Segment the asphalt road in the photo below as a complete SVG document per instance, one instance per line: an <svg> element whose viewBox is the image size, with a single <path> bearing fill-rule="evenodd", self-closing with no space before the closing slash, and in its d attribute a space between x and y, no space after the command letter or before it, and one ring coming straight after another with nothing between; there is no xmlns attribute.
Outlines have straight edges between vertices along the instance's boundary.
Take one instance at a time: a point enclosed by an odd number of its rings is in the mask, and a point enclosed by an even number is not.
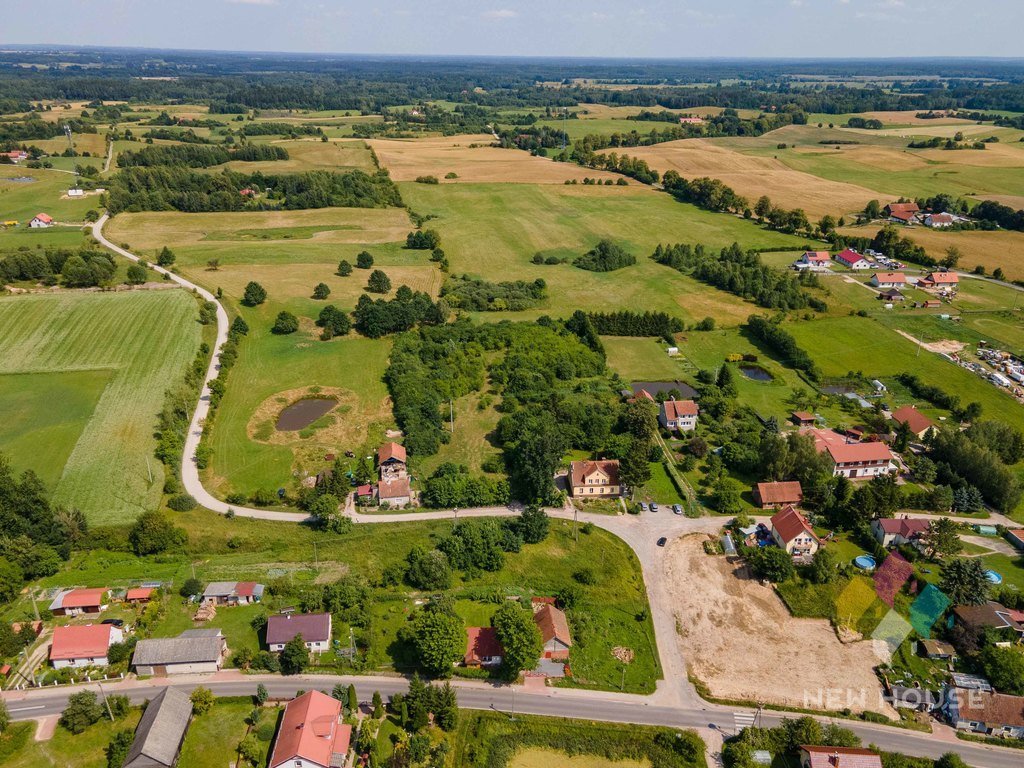
<svg viewBox="0 0 1024 768"><path fill-rule="evenodd" d="M686 663L678 648L672 599L663 585L661 559L666 551L655 544L658 538L718 530L722 522L712 517L693 519L676 516L667 511L639 516L578 515L580 520L590 522L619 536L633 549L642 565L664 676L651 696L554 688L538 694L511 687L457 682L461 707L642 724L705 728L713 725L730 735L734 729L733 713L741 710L704 703L687 679ZM217 305L217 332L214 351L186 439L181 473L184 487L203 506L216 512L284 522L302 522L308 518L305 514L234 506L215 498L203 487L194 458L209 407L209 383L219 374L219 355L229 329L228 313L212 293L161 267L150 264L150 268ZM1024 763L1024 752L989 747L886 726L839 720L841 724L856 731L866 743L912 755L935 757L952 748L977 768L1020 768ZM274 697L290 697L297 689L332 688L337 682L354 683L362 699L369 699L374 689L386 695L404 689L405 681L396 678L280 677L233 677L225 672L208 679L172 682L173 687L191 688L202 683L220 696L253 694L258 682L263 682ZM60 713L72 687L3 693L14 719L30 719ZM396 523L455 517L454 511L422 512L390 515L366 515L349 506L348 512L358 523ZM132 681L108 686L138 702L151 698L165 681ZM106 239L101 231L109 216L104 215L91 228L96 241L122 256L136 262L143 260ZM458 511L459 517L515 514L515 510L502 507ZM572 508L548 510L554 517L574 517ZM771 726L783 716L765 713L763 723Z"/></svg>

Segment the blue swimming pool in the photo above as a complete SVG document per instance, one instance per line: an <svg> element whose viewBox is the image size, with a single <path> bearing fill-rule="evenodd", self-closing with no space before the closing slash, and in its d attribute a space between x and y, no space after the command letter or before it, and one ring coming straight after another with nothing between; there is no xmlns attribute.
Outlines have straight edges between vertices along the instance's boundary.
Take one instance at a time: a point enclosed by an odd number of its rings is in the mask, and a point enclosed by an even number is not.
<svg viewBox="0 0 1024 768"><path fill-rule="evenodd" d="M873 570L876 566L876 561L873 556L865 554L857 557L853 561L856 566L864 570Z"/></svg>

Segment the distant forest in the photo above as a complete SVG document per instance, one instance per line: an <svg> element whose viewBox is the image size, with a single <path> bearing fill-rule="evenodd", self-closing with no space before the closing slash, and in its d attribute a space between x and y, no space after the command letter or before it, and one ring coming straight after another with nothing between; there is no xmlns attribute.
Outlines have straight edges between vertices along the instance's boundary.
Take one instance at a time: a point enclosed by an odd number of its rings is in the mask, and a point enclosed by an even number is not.
<svg viewBox="0 0 1024 768"><path fill-rule="evenodd" d="M628 61L589 59L413 59L328 56L299 58L287 55L109 49L53 50L43 48L0 52L0 112L24 111L33 101L49 99L204 102L219 114L243 113L249 109L329 109L379 113L384 108L439 99L491 107L558 108L588 102L681 110L703 105L780 111L786 108L831 114L896 109L933 110L959 109L1024 111L1024 63L1007 60L936 59L856 61ZM885 78L887 87L843 82L854 77ZM33 69L62 62L63 69ZM600 86L610 82L620 87L614 90Z"/></svg>

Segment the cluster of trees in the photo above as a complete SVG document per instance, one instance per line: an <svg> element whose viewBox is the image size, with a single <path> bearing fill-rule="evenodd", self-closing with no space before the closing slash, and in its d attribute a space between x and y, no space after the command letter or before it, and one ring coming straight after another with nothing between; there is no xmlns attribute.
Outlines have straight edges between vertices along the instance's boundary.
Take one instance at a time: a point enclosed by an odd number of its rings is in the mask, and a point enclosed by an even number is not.
<svg viewBox="0 0 1024 768"><path fill-rule="evenodd" d="M577 257L573 262L576 267L590 271L599 272L609 272L636 264L636 257L627 251L623 247L608 239L602 239L596 246L581 256Z"/></svg>
<svg viewBox="0 0 1024 768"><path fill-rule="evenodd" d="M883 128L883 124L882 121L874 118L866 118L858 116L849 117L845 127L853 128L879 130Z"/></svg>
<svg viewBox="0 0 1024 768"><path fill-rule="evenodd" d="M332 207L352 207L371 208L403 205L399 192L385 171L370 174L357 170L344 172L316 171L284 175L247 174L226 170L218 174L202 173L186 168L173 166L135 167L124 168L111 178L105 200L108 210L113 214L124 211L157 211L176 210L184 212L237 211L250 207L297 209ZM270 189L266 200L248 202L238 191L244 188Z"/></svg>
<svg viewBox="0 0 1024 768"><path fill-rule="evenodd" d="M68 124L74 133L90 133L94 134L98 131L95 126L78 119L56 120L50 121L44 120L36 114L31 114L24 119L0 122L0 142L14 144L31 140L56 138L62 136L64 132L63 124Z"/></svg>
<svg viewBox="0 0 1024 768"><path fill-rule="evenodd" d="M946 138L937 136L927 139L914 140L907 144L908 148L939 148L945 150L982 150L986 149L987 140L975 141L964 141L964 136L962 132L958 132L953 138Z"/></svg>
<svg viewBox="0 0 1024 768"><path fill-rule="evenodd" d="M421 502L425 507L444 509L479 507L508 504L510 500L510 490L507 480L475 476L463 465L445 462L424 482L420 497Z"/></svg>
<svg viewBox="0 0 1024 768"><path fill-rule="evenodd" d="M319 126L307 124L300 124L266 121L245 123L239 130L240 135L248 136L269 135L302 136L316 136L323 135L323 129Z"/></svg>
<svg viewBox="0 0 1024 768"><path fill-rule="evenodd" d="M349 314L338 308L334 305L327 305L320 312L316 321L316 325L322 329L321 335L321 339L326 341L336 336L342 336L347 335L350 331L352 326L352 322Z"/></svg>
<svg viewBox="0 0 1024 768"><path fill-rule="evenodd" d="M418 325L436 325L444 323L447 317L447 306L442 302L434 302L427 293L412 290L403 284L398 289L394 298L389 300L381 299L373 299L365 293L360 296L354 312L355 328L362 334L370 338L378 338L382 336L409 330ZM384 286L380 283L375 287L379 288Z"/></svg>
<svg viewBox="0 0 1024 768"><path fill-rule="evenodd" d="M744 252L736 243L714 254L701 245L678 244L666 246L658 245L651 257L654 261L690 275L696 279L751 301L766 309L797 310L810 307L818 311L827 311L826 303L809 293L804 288L816 287L818 279L815 274L807 272L796 275L765 265L755 251Z"/></svg>
<svg viewBox="0 0 1024 768"><path fill-rule="evenodd" d="M698 178L688 181L676 172L671 170L666 172L662 182L664 189L681 201L690 203L710 211L719 212L728 211L741 212L747 207L747 200L738 194L721 180L705 177Z"/></svg>
<svg viewBox="0 0 1024 768"><path fill-rule="evenodd" d="M720 114L704 116L701 123L679 124L680 116L677 112L662 110L657 112L645 110L634 116L629 116L626 120L663 122L676 124L678 131L682 134L674 138L733 136L743 136L756 137L790 124L807 124L806 115L796 107L773 113L762 113L756 118L741 118L735 109L726 108Z"/></svg>
<svg viewBox="0 0 1024 768"><path fill-rule="evenodd" d="M606 153L598 152L602 147L605 137L597 136L589 136L574 143L569 159L576 161L581 166L618 173L636 180L644 184L656 184L660 177L659 173L649 167L646 161L626 155L620 155L614 152Z"/></svg>
<svg viewBox="0 0 1024 768"><path fill-rule="evenodd" d="M985 200L978 204L971 212L972 216L979 220L991 222L1005 229L1016 231L1024 231L1024 209L1017 210L997 202L989 200Z"/></svg>
<svg viewBox="0 0 1024 768"><path fill-rule="evenodd" d="M1024 494L1018 474L1009 466L1021 460L1020 445L1021 434L1008 425L991 422L995 426L985 427L985 422L977 425L967 432L950 429L938 431L931 440L929 456L958 486L973 485L992 506L1004 512L1014 509ZM1013 444L1002 441L1005 434L1013 434Z"/></svg>
<svg viewBox="0 0 1024 768"><path fill-rule="evenodd" d="M913 262L930 267L938 266L938 261L927 255L924 248L900 233L895 225L887 225L876 233L873 238L848 236L833 232L828 233L827 238L835 249L851 248L863 253L868 249L872 249L893 259L906 262ZM880 211L874 216L868 216L866 208L865 219L878 218ZM875 209L878 201L873 201Z"/></svg>
<svg viewBox="0 0 1024 768"><path fill-rule="evenodd" d="M272 144L247 144L232 148L187 143L171 145L151 145L138 150L128 150L120 153L117 158L117 165L121 168L137 166L171 166L195 168L205 168L222 164L231 161L272 161L289 159L289 154L285 148Z"/></svg>
<svg viewBox="0 0 1024 768"><path fill-rule="evenodd" d="M546 283L541 277L531 282L520 280L514 281L492 282L465 276L451 276L442 287L441 296L453 309L463 309L469 311L519 311L536 306L547 297Z"/></svg>
<svg viewBox="0 0 1024 768"><path fill-rule="evenodd" d="M746 209L743 211L745 218L755 214L761 223L765 224L770 228L790 234L801 231L810 236L826 236L835 229L837 222L829 215L823 216L816 226L811 223L803 210L798 208L789 210L774 205L768 195L762 195L756 202L752 211ZM840 222L846 223L841 217Z"/></svg>
<svg viewBox="0 0 1024 768"><path fill-rule="evenodd" d="M192 129L187 129L182 131L172 130L165 128L155 128L143 134L143 139L162 140L176 141L188 144L209 144L213 143L210 138L196 134Z"/></svg>
<svg viewBox="0 0 1024 768"><path fill-rule="evenodd" d="M685 325L681 319L662 312L637 312L625 310L611 313L588 313L587 317L592 324L597 334L616 336L628 336L645 337L649 336L671 338L673 334L685 331Z"/></svg>
<svg viewBox="0 0 1024 768"><path fill-rule="evenodd" d="M115 278L116 264L112 256L107 252L83 246L76 250L61 248L48 248L44 250L19 249L0 258L0 278L7 282L30 281L51 285L61 284L71 288L80 288L107 285Z"/></svg>
<svg viewBox="0 0 1024 768"><path fill-rule="evenodd" d="M773 320L757 315L750 315L747 320L747 329L754 337L772 349L780 361L798 370L802 370L812 381L817 381L820 377L820 371L808 353L800 347L793 336L783 328L778 320Z"/></svg>
<svg viewBox="0 0 1024 768"><path fill-rule="evenodd" d="M506 148L516 148L538 154L547 154L546 149L567 147L570 143L570 139L567 133L556 127L531 125L525 128L520 126L499 131L499 146Z"/></svg>
<svg viewBox="0 0 1024 768"><path fill-rule="evenodd" d="M420 250L434 250L440 246L441 240L439 233L435 230L431 229L419 229L408 233L406 240L406 248Z"/></svg>
<svg viewBox="0 0 1024 768"><path fill-rule="evenodd" d="M70 555L72 547L83 540L87 532L86 520L80 511L51 505L45 486L35 473L29 470L16 477L7 455L0 453L0 541L4 542L0 550L0 605L9 602L16 598L26 580L52 575Z"/></svg>

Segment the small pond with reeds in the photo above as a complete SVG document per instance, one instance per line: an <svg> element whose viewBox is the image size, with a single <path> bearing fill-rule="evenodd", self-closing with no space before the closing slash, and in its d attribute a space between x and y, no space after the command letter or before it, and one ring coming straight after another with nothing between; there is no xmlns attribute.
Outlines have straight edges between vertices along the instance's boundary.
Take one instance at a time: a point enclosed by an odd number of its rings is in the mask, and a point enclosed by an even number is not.
<svg viewBox="0 0 1024 768"><path fill-rule="evenodd" d="M336 399L326 398L307 398L299 400L283 409L277 419L275 426L276 431L296 431L304 429L331 411L337 404Z"/></svg>

